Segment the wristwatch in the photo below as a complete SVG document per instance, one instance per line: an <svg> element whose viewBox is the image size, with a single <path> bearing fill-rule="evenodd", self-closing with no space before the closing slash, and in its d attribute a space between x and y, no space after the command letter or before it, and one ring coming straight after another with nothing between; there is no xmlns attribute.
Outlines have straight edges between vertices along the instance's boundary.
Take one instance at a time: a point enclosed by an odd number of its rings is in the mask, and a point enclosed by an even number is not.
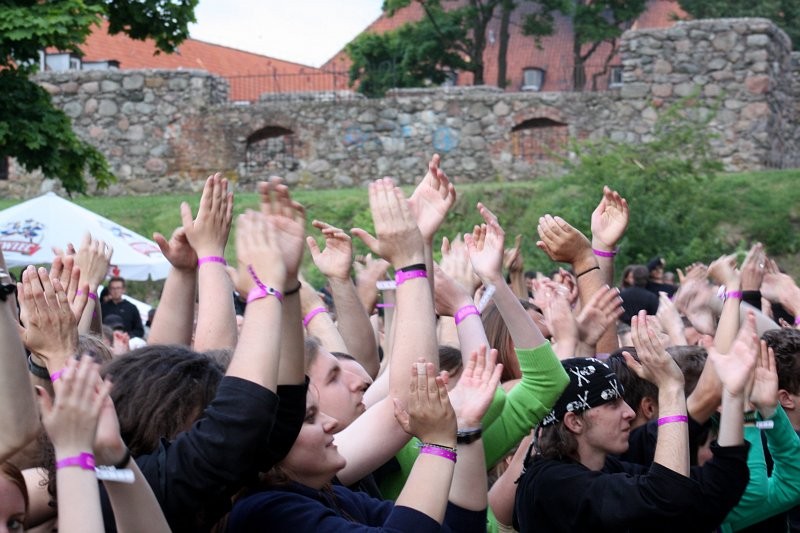
<svg viewBox="0 0 800 533"><path fill-rule="evenodd" d="M0 301L6 302L8 296L16 293L17 288L16 284L11 277L8 272L0 268Z"/></svg>
<svg viewBox="0 0 800 533"><path fill-rule="evenodd" d="M482 434L482 430L481 426L476 428L469 428L461 429L457 431L457 444L469 444L481 438Z"/></svg>

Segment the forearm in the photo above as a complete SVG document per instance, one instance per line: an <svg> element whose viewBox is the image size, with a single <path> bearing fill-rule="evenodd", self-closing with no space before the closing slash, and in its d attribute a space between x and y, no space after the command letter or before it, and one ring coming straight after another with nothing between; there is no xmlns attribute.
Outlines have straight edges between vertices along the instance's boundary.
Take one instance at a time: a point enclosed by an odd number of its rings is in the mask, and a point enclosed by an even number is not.
<svg viewBox="0 0 800 533"><path fill-rule="evenodd" d="M278 378L282 320L281 302L273 296L268 296L251 302L247 307L239 341L228 369L226 375L241 378L258 384L272 391L276 391Z"/></svg>
<svg viewBox="0 0 800 533"><path fill-rule="evenodd" d="M358 361L373 378L377 375L379 367L377 348L374 335L370 326L369 317L359 298L354 284L349 278L341 280L328 278L336 308L338 328L350 354Z"/></svg>
<svg viewBox="0 0 800 533"><path fill-rule="evenodd" d="M690 463L689 458L689 441L688 422L673 421L659 425L654 458L655 462L683 476L688 476ZM675 384L663 385L659 387L659 419L663 420L672 417L687 417L686 403L682 383Z"/></svg>
<svg viewBox="0 0 800 533"><path fill-rule="evenodd" d="M39 425L39 416L34 400L34 394L26 364L25 351L16 328L16 321L11 312L11 301L0 302L0 336L3 340L3 347L0 356L0 392L2 396L0 403L0 427L4 428L0 434L0 464L7 459L36 436Z"/></svg>
<svg viewBox="0 0 800 533"><path fill-rule="evenodd" d="M585 306L596 292L605 285L613 286L613 258L596 257L591 251L571 264L577 280L581 305ZM595 353L610 353L619 348L618 339L615 328L609 327L605 331L594 347ZM592 270L596 266L600 268Z"/></svg>
<svg viewBox="0 0 800 533"><path fill-rule="evenodd" d="M326 311L315 314L307 324L306 329L308 335L317 338L322 346L329 352L334 352L349 353L348 348L341 334L332 319L329 313Z"/></svg>
<svg viewBox="0 0 800 533"><path fill-rule="evenodd" d="M546 341L530 316L522 306L519 300L513 293L503 278L500 277L487 281L495 286L495 292L493 296L493 300L499 311L509 331L515 346L520 349L533 348L542 345Z"/></svg>
<svg viewBox="0 0 800 533"><path fill-rule="evenodd" d="M95 299L89 298L79 320L78 329L79 334L87 334L93 332L94 318L94 316L99 308ZM96 288L93 292L96 294Z"/></svg>
<svg viewBox="0 0 800 533"><path fill-rule="evenodd" d="M148 338L148 344L179 344L185 346L191 345L194 316L194 310L196 287L196 272L192 270L185 270L172 268L170 271L161 294L160 302L153 319Z"/></svg>
<svg viewBox="0 0 800 533"><path fill-rule="evenodd" d="M686 400L688 413L697 423L704 424L715 413L721 402L722 389L722 385L712 364L705 364L694 390Z"/></svg>
<svg viewBox="0 0 800 533"><path fill-rule="evenodd" d="M723 391L722 406L722 412L720 416L720 422L719 433L717 441L720 446L735 446L743 444L744 404L744 400L742 394L733 395L726 391Z"/></svg>
<svg viewBox="0 0 800 533"><path fill-rule="evenodd" d="M133 484L113 482L103 482L107 494L113 510L117 531L121 533L135 533L143 531L154 532L170 532L169 527L159 504L149 484L143 475L135 461L131 460L125 468L132 470L134 474L134 480Z"/></svg>
<svg viewBox="0 0 800 533"><path fill-rule="evenodd" d="M300 292L293 294L285 296L282 306L280 342L280 360L278 374L278 385L293 385L305 383L304 335L301 317ZM297 282L289 281L287 286L295 286Z"/></svg>
<svg viewBox="0 0 800 533"><path fill-rule="evenodd" d="M200 268L198 273L199 297L197 324L195 335L194 350L203 351L218 349L230 349L236 346L237 336L237 328L233 298L233 287L222 263L211 262L205 264Z"/></svg>
<svg viewBox="0 0 800 533"><path fill-rule="evenodd" d="M432 362L438 369L438 350L436 342L436 325L432 295L427 278L412 278L399 285L396 290L395 327L395 338L392 344L392 358L390 362L390 398L404 398L408 395L411 365L420 357Z"/></svg>
<svg viewBox="0 0 800 533"><path fill-rule="evenodd" d="M455 324L454 317L440 316L437 323L437 341L440 346L449 346L460 349L460 344L458 328Z"/></svg>
<svg viewBox="0 0 800 533"><path fill-rule="evenodd" d="M482 346L491 347L484 329L480 314L473 314L465 316L457 326L458 339L463 361L466 363L473 352L477 350ZM463 301L459 308L472 304L472 300L468 299Z"/></svg>
<svg viewBox="0 0 800 533"><path fill-rule="evenodd" d="M85 470L81 467L74 467L60 468L56 476L56 482L58 494L58 530L67 533L79 532L92 533L101 533L105 532L100 501L99 489L94 470ZM56 461L79 453L62 454L56 449Z"/></svg>
<svg viewBox="0 0 800 533"><path fill-rule="evenodd" d="M740 324L740 298L727 298L724 302L714 339L714 345L717 351L724 354L728 352L739 330ZM729 292L739 290L739 284L725 289Z"/></svg>
<svg viewBox="0 0 800 533"><path fill-rule="evenodd" d="M487 479L482 438L472 443L458 445L458 460L456 464L450 488L449 501L467 510L480 511L487 508Z"/></svg>

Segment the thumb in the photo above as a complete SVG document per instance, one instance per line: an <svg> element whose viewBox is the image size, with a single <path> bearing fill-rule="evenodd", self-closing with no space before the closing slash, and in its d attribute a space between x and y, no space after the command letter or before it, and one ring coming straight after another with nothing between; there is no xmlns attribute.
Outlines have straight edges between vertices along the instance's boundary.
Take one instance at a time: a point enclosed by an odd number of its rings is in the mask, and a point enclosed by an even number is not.
<svg viewBox="0 0 800 533"><path fill-rule="evenodd" d="M53 409L53 403L52 399L47 391L43 387L39 386L35 386L35 391L37 396L40 409L43 419L49 416Z"/></svg>
<svg viewBox="0 0 800 533"><path fill-rule="evenodd" d="M181 214L181 218L184 229L191 228L193 224L193 220L191 208L187 202L182 202L180 208Z"/></svg>
<svg viewBox="0 0 800 533"><path fill-rule="evenodd" d="M357 237L374 253L379 256L381 255L379 248L379 241L374 237L364 230L360 228L351 228L351 234Z"/></svg>
<svg viewBox="0 0 800 533"><path fill-rule="evenodd" d="M312 256L312 258L316 258L321 252L318 244L315 239L311 236L307 236L306 241L307 245Z"/></svg>

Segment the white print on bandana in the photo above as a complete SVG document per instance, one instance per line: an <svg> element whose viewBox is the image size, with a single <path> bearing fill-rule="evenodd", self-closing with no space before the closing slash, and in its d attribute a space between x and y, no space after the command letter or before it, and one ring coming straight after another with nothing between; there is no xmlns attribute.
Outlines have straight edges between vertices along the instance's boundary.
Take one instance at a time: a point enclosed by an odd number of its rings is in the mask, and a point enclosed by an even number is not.
<svg viewBox="0 0 800 533"><path fill-rule="evenodd" d="M609 380L609 384L611 388L603 390L601 394L601 398L605 400L609 400L613 398L618 398L622 396L619 390L618 383L616 379Z"/></svg>
<svg viewBox="0 0 800 533"><path fill-rule="evenodd" d="M577 387L583 387L584 383L588 385L590 382L586 376L590 376L594 374L596 370L594 366L585 366L587 367L573 368L569 369L572 374L577 377Z"/></svg>
<svg viewBox="0 0 800 533"><path fill-rule="evenodd" d="M592 407L587 401L589 390L584 391L583 395L579 394L577 396L577 400L572 402L568 403L566 407L567 411L572 412L585 409L591 409Z"/></svg>

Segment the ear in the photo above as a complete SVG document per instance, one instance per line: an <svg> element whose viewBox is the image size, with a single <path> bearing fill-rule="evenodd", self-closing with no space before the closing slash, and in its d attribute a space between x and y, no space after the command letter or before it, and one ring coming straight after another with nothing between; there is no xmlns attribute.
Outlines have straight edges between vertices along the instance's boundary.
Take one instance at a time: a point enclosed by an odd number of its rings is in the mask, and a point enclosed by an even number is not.
<svg viewBox="0 0 800 533"><path fill-rule="evenodd" d="M572 412L567 412L564 416L563 423L568 430L572 433L579 435L582 433L584 426L584 420L579 416Z"/></svg>
<svg viewBox="0 0 800 533"><path fill-rule="evenodd" d="M778 398L781 405L785 411L794 410L796 409L796 405L793 396L789 392L784 389L779 389L778 394Z"/></svg>
<svg viewBox="0 0 800 533"><path fill-rule="evenodd" d="M657 417L658 413L658 405L657 401L653 398L648 396L644 396L641 400L639 406L639 413L648 421L652 420Z"/></svg>

